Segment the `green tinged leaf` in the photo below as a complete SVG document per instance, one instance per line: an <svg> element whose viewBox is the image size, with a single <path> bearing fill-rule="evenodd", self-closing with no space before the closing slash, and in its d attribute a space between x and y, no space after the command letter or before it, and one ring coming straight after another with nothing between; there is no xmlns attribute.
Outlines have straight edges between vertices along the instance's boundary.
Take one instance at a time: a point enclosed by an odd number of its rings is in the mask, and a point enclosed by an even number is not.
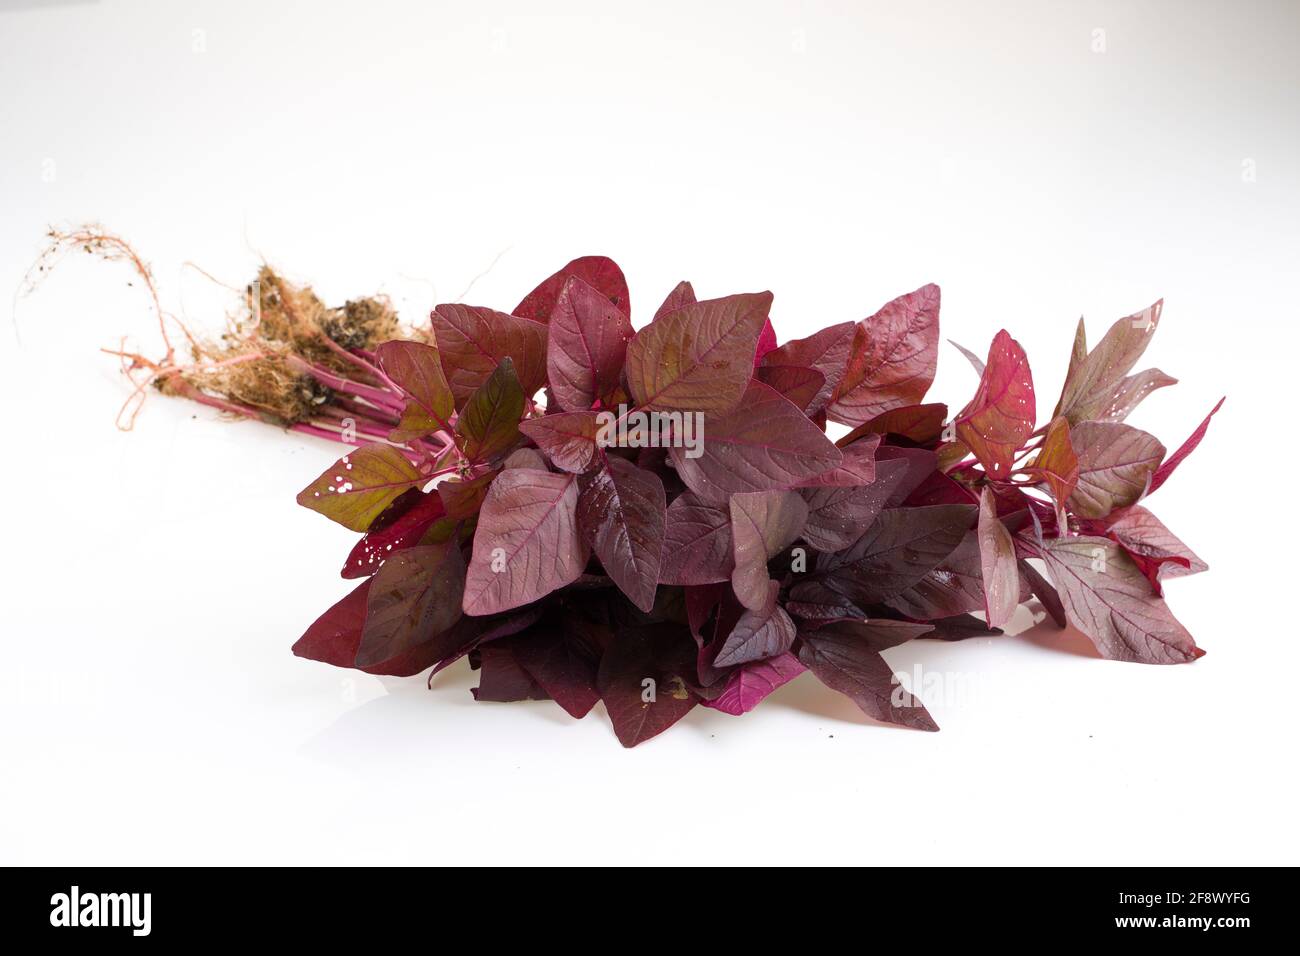
<svg viewBox="0 0 1300 956"><path fill-rule="evenodd" d="M366 532L371 524L397 497L410 488L423 485L427 480L402 452L394 446L381 443L366 444L342 457L297 495L297 503L316 511L354 531Z"/></svg>
<svg viewBox="0 0 1300 956"><path fill-rule="evenodd" d="M1117 321L1093 350L1085 354L1086 342L1081 318L1072 353L1070 367L1062 393L1053 417L1064 416L1072 426L1085 421L1120 421L1151 391L1176 381L1157 370L1148 370L1130 378L1128 374L1147 347L1158 326L1163 309L1163 299L1146 309Z"/></svg>
<svg viewBox="0 0 1300 956"><path fill-rule="evenodd" d="M512 360L508 357L503 359L490 376L468 399L456 423L456 430L462 438L463 453L472 461L487 461L508 451L520 440L519 424L525 404L525 394L515 373Z"/></svg>

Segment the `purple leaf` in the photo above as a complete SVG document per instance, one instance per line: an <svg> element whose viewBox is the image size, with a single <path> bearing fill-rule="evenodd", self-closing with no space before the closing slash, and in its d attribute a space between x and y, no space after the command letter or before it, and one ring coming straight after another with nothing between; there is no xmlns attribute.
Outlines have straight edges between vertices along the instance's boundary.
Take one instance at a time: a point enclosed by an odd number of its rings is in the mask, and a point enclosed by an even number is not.
<svg viewBox="0 0 1300 956"><path fill-rule="evenodd" d="M625 628L617 631L601 662L598 674L598 688L619 741L626 747L632 747L659 734L682 718L696 705L698 698L688 689L687 680L694 672L696 649L687 630L669 623L642 627Z"/></svg>
<svg viewBox="0 0 1300 956"><path fill-rule="evenodd" d="M807 409L811 414L824 408L842 378L847 367L857 327L857 323L845 322L821 330L805 338L792 340L764 355L762 365L774 367L781 366L805 367L820 372L823 377L823 383Z"/></svg>
<svg viewBox="0 0 1300 956"><path fill-rule="evenodd" d="M1159 521L1151 512L1138 505L1117 512L1107 520L1106 535L1121 545L1143 572L1157 595L1162 593L1161 579L1198 573L1208 569L1208 565Z"/></svg>
<svg viewBox="0 0 1300 956"><path fill-rule="evenodd" d="M402 442L421 437L440 430L450 432L449 422L454 411L454 397L445 377L437 349L417 342L396 340L381 344L376 350L376 358L385 375L400 387L408 399L398 427L390 435L391 441Z"/></svg>
<svg viewBox="0 0 1300 956"><path fill-rule="evenodd" d="M1043 557L1059 590L1068 620L1092 640L1101 655L1109 659L1158 664L1186 663L1203 656L1190 634L1174 617L1162 599L1152 594L1149 583L1141 570L1119 545L1103 537L1080 536L1054 539L1044 543Z"/></svg>
<svg viewBox="0 0 1300 956"><path fill-rule="evenodd" d="M1041 575L1029 561L1022 558L1018 563L1020 571L1032 593L1039 601L1047 613L1058 627L1065 628L1069 622L1063 604L1055 587Z"/></svg>
<svg viewBox="0 0 1300 956"><path fill-rule="evenodd" d="M385 562L372 580L362 636L355 663L362 668L391 659L451 628L461 616L461 600L465 577L465 564L458 545L453 541L438 545L419 546L398 553Z"/></svg>
<svg viewBox="0 0 1300 956"><path fill-rule="evenodd" d="M484 383L504 358L510 358L525 396L530 398L546 381L547 327L543 324L485 308L456 304L438 305L432 316L432 324L445 376L454 394L456 407L462 409L476 389Z"/></svg>
<svg viewBox="0 0 1300 956"><path fill-rule="evenodd" d="M915 584L886 600L887 605L913 619L931 621L985 608L982 568L977 533L970 530L950 554Z"/></svg>
<svg viewBox="0 0 1300 956"><path fill-rule="evenodd" d="M1152 370L1128 381L1128 373L1146 349L1159 323L1163 309L1163 299L1148 308L1115 322L1095 349L1087 353L1082 318L1079 325L1066 381L1053 417L1064 416L1072 426L1088 420L1117 420L1125 415L1150 391L1173 381L1163 381L1162 373Z"/></svg>
<svg viewBox="0 0 1300 956"><path fill-rule="evenodd" d="M670 293L652 318L656 321L670 313L675 311L687 305L694 304L697 300L692 286L688 281L682 280Z"/></svg>
<svg viewBox="0 0 1300 956"><path fill-rule="evenodd" d="M938 440L942 434L947 414L947 406L941 403L902 406L882 413L874 417L837 441L839 447L846 448L869 435L894 435L921 444L929 444Z"/></svg>
<svg viewBox="0 0 1300 956"><path fill-rule="evenodd" d="M518 425L519 429L537 444L556 467L575 474L580 474L591 469L595 463L598 447L596 441L599 429L597 412L590 411L550 414L539 418L526 419Z"/></svg>
<svg viewBox="0 0 1300 956"><path fill-rule="evenodd" d="M586 563L575 520L577 485L575 476L545 473L529 469L504 470L493 482L480 513L466 583L463 607L466 614L481 616L520 607L576 580Z"/></svg>
<svg viewBox="0 0 1300 956"><path fill-rule="evenodd" d="M484 645L472 651L471 660L477 660L480 671L479 687L470 689L475 699L482 702L514 702L524 700L540 700L548 698L546 692L521 664L511 643L502 642Z"/></svg>
<svg viewBox="0 0 1300 956"><path fill-rule="evenodd" d="M1070 433L1070 443L1078 458L1078 481L1067 502L1076 514L1087 518L1103 518L1115 510L1135 504L1144 494L1165 454L1165 447L1150 434L1125 424L1084 421L1073 427Z"/></svg>
<svg viewBox="0 0 1300 956"><path fill-rule="evenodd" d="M472 517L478 514L492 482L496 476L496 472L491 472L466 480L446 479L439 483L435 489L442 502L447 517L458 519Z"/></svg>
<svg viewBox="0 0 1300 956"><path fill-rule="evenodd" d="M833 488L855 488L873 483L877 476L876 457L881 439L880 435L871 435L853 444L841 448L842 461L838 466L799 483L798 487L802 489Z"/></svg>
<svg viewBox="0 0 1300 956"><path fill-rule="evenodd" d="M824 555L818 564L818 571L832 587L860 604L880 603L914 585L952 553L971 526L976 510L973 506L940 505L901 509L886 509L867 533L845 551Z"/></svg>
<svg viewBox="0 0 1300 956"><path fill-rule="evenodd" d="M908 470L906 462L899 460L887 460L879 463L875 480L868 484L854 487L823 487L802 489L801 493L808 506L808 517L802 536L811 546L821 551L838 551L849 547L863 535L879 515L887 500L898 487ZM852 449L845 449L846 457Z"/></svg>
<svg viewBox="0 0 1300 956"><path fill-rule="evenodd" d="M342 577L349 580L374 574L391 554L415 545L432 524L446 513L439 494L426 494L415 490L414 503L393 520L378 528L384 516L374 522L371 531L366 533L349 554L342 571ZM390 507L401 506L400 499Z"/></svg>
<svg viewBox="0 0 1300 956"><path fill-rule="evenodd" d="M722 503L733 493L789 488L841 464L842 454L819 429L798 408L768 387L756 382L750 384L739 407L730 412L705 415L700 457L690 458L683 447L671 447L670 455L681 479L703 500Z"/></svg>
<svg viewBox="0 0 1300 956"><path fill-rule="evenodd" d="M949 338L949 343L955 347L970 363L974 369L977 376L982 378L984 374L986 365L975 353Z"/></svg>
<svg viewBox="0 0 1300 956"><path fill-rule="evenodd" d="M591 645L578 630L561 626L559 621L547 626L539 627L514 644L515 658L550 697L575 719L583 718L600 698L596 686L601 648Z"/></svg>
<svg viewBox="0 0 1300 956"><path fill-rule="evenodd" d="M734 494L730 500L729 509L732 531L734 568L731 578L734 592L743 605L752 610L760 609L769 603L767 563L771 558L798 538L808 516L808 505L796 491L768 491Z"/></svg>
<svg viewBox="0 0 1300 956"><path fill-rule="evenodd" d="M730 509L705 503L689 491L679 496L668 506L660 582L671 585L700 585L729 581L734 565Z"/></svg>
<svg viewBox="0 0 1300 956"><path fill-rule="evenodd" d="M723 642L714 659L714 667L722 668L779 655L790 649L797 634L793 621L777 602L779 586L775 581L768 583L765 601L756 608L746 609Z"/></svg>
<svg viewBox="0 0 1300 956"><path fill-rule="evenodd" d="M923 448L917 448L883 445L876 451L877 469L886 461L902 461L908 467L886 503L886 507L895 507L906 501L910 504L910 496L924 485L935 472L937 465L937 459L935 453Z"/></svg>
<svg viewBox="0 0 1300 956"><path fill-rule="evenodd" d="M362 637L368 599L373 579L367 579L318 618L293 646L292 651L296 656L346 668L353 668ZM440 650L435 642L416 647L392 659L358 669L367 673L405 677L417 674L433 665L439 658Z"/></svg>
<svg viewBox="0 0 1300 956"><path fill-rule="evenodd" d="M634 333L627 313L614 304L599 291L577 277L570 277L563 287L551 315L547 359L550 386L560 406L567 411L587 411L598 399L604 400L617 390L627 345Z"/></svg>
<svg viewBox="0 0 1300 956"><path fill-rule="evenodd" d="M628 346L626 358L627 383L632 396L643 410L666 410L724 412L736 408L753 373L757 342L772 302L771 292L738 295L691 304L667 314L640 331Z"/></svg>
<svg viewBox="0 0 1300 956"><path fill-rule="evenodd" d="M937 361L940 297L939 286L931 284L889 302L874 315L858 323L847 367L826 410L831 420L855 427L890 409L920 402L933 381Z"/></svg>
<svg viewBox="0 0 1300 956"><path fill-rule="evenodd" d="M662 482L657 475L612 454L601 454L599 468L580 477L577 516L580 533L590 543L606 572L635 605L648 613L653 607L660 570L665 531L666 498Z"/></svg>
<svg viewBox="0 0 1300 956"><path fill-rule="evenodd" d="M794 654L786 652L768 659L749 662L738 667L731 673L721 694L712 700L704 701L705 706L733 715L739 716L752 710L774 691L803 673L807 669Z"/></svg>
<svg viewBox="0 0 1300 956"><path fill-rule="evenodd" d="M526 296L513 311L514 316L530 319L544 324L550 321L553 310L567 280L572 277L576 277L597 290L626 315L631 315L628 287L623 273L614 261L604 256L585 256L573 260L545 280Z"/></svg>
<svg viewBox="0 0 1300 956"><path fill-rule="evenodd" d="M813 369L795 366L762 365L755 369L755 379L781 394L799 408L807 413L823 386L825 380L822 373Z"/></svg>
<svg viewBox="0 0 1300 956"><path fill-rule="evenodd" d="M847 696L870 718L929 731L937 731L938 727L922 703L903 690L890 667L877 650L859 633L851 633L833 626L800 633L799 659L826 686Z"/></svg>
<svg viewBox="0 0 1300 956"><path fill-rule="evenodd" d="M1010 534L999 518L992 490L986 487L983 491L979 508L977 535L981 562L986 621L992 627L1001 628L1010 620L1019 605L1020 584L1017 570L1015 548Z"/></svg>

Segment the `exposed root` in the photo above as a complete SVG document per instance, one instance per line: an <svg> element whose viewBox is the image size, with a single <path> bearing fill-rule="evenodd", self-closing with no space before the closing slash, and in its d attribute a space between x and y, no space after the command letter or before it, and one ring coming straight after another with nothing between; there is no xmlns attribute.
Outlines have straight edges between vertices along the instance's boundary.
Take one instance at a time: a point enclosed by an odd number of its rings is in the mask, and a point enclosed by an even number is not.
<svg viewBox="0 0 1300 956"><path fill-rule="evenodd" d="M387 340L408 337L387 297L355 299L336 309L325 306L310 287L293 285L265 263L244 290L240 312L227 320L226 330L213 342L196 336L176 316L164 310L150 268L125 240L95 224L68 230L50 229L48 246L29 271L17 295L28 295L65 256L79 250L111 262L127 261L146 288L158 320L165 355L157 362L120 344L119 348L102 350L119 357L133 389L117 415L118 428L131 430L150 386L166 394L190 398L234 414L295 426L317 417L335 401L334 391L311 373L312 367L333 382L338 376L379 388L383 385L372 366L356 352L368 353ZM177 342L188 355L177 355Z"/></svg>

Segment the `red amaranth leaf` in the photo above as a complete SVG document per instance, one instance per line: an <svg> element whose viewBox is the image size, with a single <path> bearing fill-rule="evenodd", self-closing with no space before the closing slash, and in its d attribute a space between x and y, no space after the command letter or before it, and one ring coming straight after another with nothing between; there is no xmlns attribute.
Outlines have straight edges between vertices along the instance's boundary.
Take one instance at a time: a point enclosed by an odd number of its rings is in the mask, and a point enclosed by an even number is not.
<svg viewBox="0 0 1300 956"><path fill-rule="evenodd" d="M398 656L444 632L460 619L465 570L464 562L458 543L451 541L438 545L424 545L399 552L386 561L372 580L361 641L355 663L362 667L374 665Z"/></svg>
<svg viewBox="0 0 1300 956"><path fill-rule="evenodd" d="M841 449L842 460L840 464L830 470L801 481L796 487L803 489L859 487L876 481L877 471L876 458L881 436L871 435Z"/></svg>
<svg viewBox="0 0 1300 956"><path fill-rule="evenodd" d="M842 455L829 439L797 407L768 387L757 382L750 383L739 406L725 413L705 414L701 455L695 458L688 457L687 448L671 447L670 455L679 475L690 489L706 501L725 502L732 493L789 488L841 464Z"/></svg>
<svg viewBox="0 0 1300 956"><path fill-rule="evenodd" d="M456 407L462 408L476 389L484 383L504 358L510 358L525 395L531 397L546 383L547 325L481 307L458 304L438 305L430 317L445 376L454 394Z"/></svg>
<svg viewBox="0 0 1300 956"><path fill-rule="evenodd" d="M656 320L686 305L692 304L697 301L693 288L690 282L683 280L672 290L656 312L652 319Z"/></svg>
<svg viewBox="0 0 1300 956"><path fill-rule="evenodd" d="M824 380L808 410L811 414L824 408L843 376L848 364L858 324L851 322L844 322L821 330L807 337L791 341L763 355L762 366L789 366L810 368L821 373Z"/></svg>
<svg viewBox="0 0 1300 956"><path fill-rule="evenodd" d="M1204 655L1185 628L1176 620L1162 599L1153 594L1145 575L1119 545L1105 537L1079 536L1046 540L1042 555L1060 594L1068 620L1091 639L1101 654L1108 659L1157 664L1187 663Z"/></svg>
<svg viewBox="0 0 1300 956"><path fill-rule="evenodd" d="M1034 429L1035 403L1033 383L1027 359L1021 346L1004 330L998 333L990 348L986 367L975 396L955 419L957 437L973 454L991 477L1006 479L1010 474L1014 457Z"/></svg>
<svg viewBox="0 0 1300 956"><path fill-rule="evenodd" d="M576 474L582 474L594 466L598 449L597 440L599 425L598 413L593 411L552 414L525 420L519 424L520 431L533 440L557 468Z"/></svg>
<svg viewBox="0 0 1300 956"><path fill-rule="evenodd" d="M948 407L941 403L902 406L880 414L855 429L837 441L839 447L844 448L869 435L893 435L921 444L929 444L938 440L944 428Z"/></svg>
<svg viewBox="0 0 1300 956"><path fill-rule="evenodd" d="M824 555L818 562L818 572L831 587L861 604L880 603L917 583L954 551L975 519L976 508L964 505L939 505L923 507L885 509L866 534L845 551Z"/></svg>
<svg viewBox="0 0 1300 956"><path fill-rule="evenodd" d="M726 412L737 406L752 375L759 334L765 324L772 300L771 292L736 295L687 305L667 314L642 329L628 346L626 357L627 383L632 396L643 410Z"/></svg>
<svg viewBox="0 0 1300 956"><path fill-rule="evenodd" d="M777 340L775 330L769 317L765 321L760 333L757 344L754 365L756 369L763 358L777 347Z"/></svg>
<svg viewBox="0 0 1300 956"><path fill-rule="evenodd" d="M1010 534L998 517L993 495L989 488L984 488L979 508L977 535L981 559L983 588L987 624L1001 629L1011 618L1020 602L1020 586L1014 545Z"/></svg>
<svg viewBox="0 0 1300 956"><path fill-rule="evenodd" d="M520 441L519 423L525 406L525 395L510 358L506 356L501 361L483 384L472 393L466 402L456 422L456 432L462 439L462 446L465 456L472 461L486 462L504 455Z"/></svg>
<svg viewBox="0 0 1300 956"><path fill-rule="evenodd" d="M936 369L940 300L938 285L930 284L889 302L874 315L858 323L847 367L826 410L830 420L855 427L890 409L921 402L933 381Z"/></svg>
<svg viewBox="0 0 1300 956"><path fill-rule="evenodd" d="M1023 470L1047 485L1059 508L1064 508L1079 482L1079 460L1074 448L1068 421L1063 417L1058 417L1053 420L1044 436L1041 448L1031 465Z"/></svg>
<svg viewBox="0 0 1300 956"><path fill-rule="evenodd" d="M815 369L793 366L759 365L755 370L755 379L781 394L795 405L806 413L813 404L825 381L823 374Z"/></svg>
<svg viewBox="0 0 1300 956"><path fill-rule="evenodd" d="M615 455L602 453L598 458L598 467L578 478L579 490L576 513L579 531L595 552L606 572L634 605L647 612L653 608L660 571L665 531L666 498L662 482L657 475Z"/></svg>
<svg viewBox="0 0 1300 956"><path fill-rule="evenodd" d="M808 505L808 517L801 535L810 545L821 551L833 552L847 548L860 538L877 518L889 497L894 493L907 472L907 464L899 460L887 460L879 463L873 480L869 484L845 487L823 487L802 489L801 493Z"/></svg>
<svg viewBox="0 0 1300 956"><path fill-rule="evenodd" d="M667 509L663 556L660 573L660 584L695 586L729 581L734 564L730 514L727 507L708 504L689 491L677 497Z"/></svg>
<svg viewBox="0 0 1300 956"><path fill-rule="evenodd" d="M526 605L577 579L586 563L576 524L577 481L575 476L545 473L530 469L504 470L493 483L480 513L468 570L463 605L466 615L487 615Z"/></svg>
<svg viewBox="0 0 1300 956"><path fill-rule="evenodd" d="M1147 394L1156 388L1173 382L1157 370L1150 370L1128 379L1128 373L1144 352L1157 328L1163 311L1163 299L1149 307L1114 323L1094 350L1087 352L1082 318L1077 331L1069 371L1053 418L1063 415L1072 425L1091 420L1119 421Z"/></svg>
<svg viewBox="0 0 1300 956"><path fill-rule="evenodd" d="M454 410L454 397L445 377L437 349L417 342L409 341L391 341L380 345L376 351L376 357L383 372L402 389L408 399L398 427L390 435L391 441L402 442L442 430L450 432L450 420Z"/></svg>
<svg viewBox="0 0 1300 956"><path fill-rule="evenodd" d="M598 399L605 400L618 388L627 346L634 333L628 314L599 291L575 276L571 276L564 284L550 317L547 360L550 387L562 409L573 412L589 410Z"/></svg>
<svg viewBox="0 0 1300 956"><path fill-rule="evenodd" d="M779 586L776 581L767 582L766 600L754 608L747 608L723 641L713 661L714 667L723 668L780 655L791 648L796 636L795 624L777 601Z"/></svg>
<svg viewBox="0 0 1300 956"><path fill-rule="evenodd" d="M367 532L348 555L341 573L346 580L373 575L391 554L415 545L433 523L446 513L439 494L415 491L414 503L391 521L379 529L380 519L373 523L374 530ZM391 507L400 506L400 501Z"/></svg>
<svg viewBox="0 0 1300 956"><path fill-rule="evenodd" d="M558 621L547 621L513 644L514 657L546 694L575 719L580 719L588 713L599 699L597 679L601 648L588 641L584 633L573 627L567 627Z"/></svg>
<svg viewBox="0 0 1300 956"><path fill-rule="evenodd" d="M977 531L968 531L954 550L919 581L886 600L888 606L913 619L931 621L978 610L985 611L983 575Z"/></svg>
<svg viewBox="0 0 1300 956"><path fill-rule="evenodd" d="M741 603L751 610L756 610L770 602L767 565L769 560L799 537L808 516L808 506L799 493L792 491L766 491L732 494L729 505L732 533L734 568L731 578L734 592Z"/></svg>
<svg viewBox="0 0 1300 956"><path fill-rule="evenodd" d="M617 630L602 660L598 674L598 688L619 741L626 747L632 747L659 734L685 716L698 703L698 697L688 689L688 678L694 673L696 648L689 632L678 625L658 624Z"/></svg>
<svg viewBox="0 0 1300 956"><path fill-rule="evenodd" d="M1138 505L1118 511L1107 518L1105 532L1108 537L1120 544L1143 572L1157 595L1162 593L1162 580L1167 577L1174 577L1199 573L1208 569L1208 565L1168 529L1148 510Z"/></svg>
<svg viewBox="0 0 1300 956"><path fill-rule="evenodd" d="M346 668L354 668L358 649L361 642L367 603L373 579L368 578L318 618L293 646L292 651L296 656ZM438 661L442 650L434 641L413 648L389 660L357 669L373 674L404 677L420 673Z"/></svg>
<svg viewBox="0 0 1300 956"><path fill-rule="evenodd" d="M1078 482L1067 502L1076 514L1086 518L1103 518L1115 510L1135 504L1145 493L1165 454L1165 447L1148 433L1124 424L1087 421L1076 425L1070 433L1070 442L1078 457Z"/></svg>
<svg viewBox="0 0 1300 956"><path fill-rule="evenodd" d="M573 260L541 283L521 301L512 314L519 317L531 319L544 324L550 322L553 309L567 279L577 277L598 291L626 315L631 315L628 287L623 272L613 260L603 256L585 256Z"/></svg>
<svg viewBox="0 0 1300 956"><path fill-rule="evenodd" d="M1164 462L1153 474L1147 494L1152 493L1161 486L1178 466L1200 443L1207 432L1211 419L1223 405L1225 398L1221 398L1212 410L1183 444L1171 455Z"/></svg>
<svg viewBox="0 0 1300 956"><path fill-rule="evenodd" d="M767 659L749 662L738 667L731 673L722 692L715 699L703 701L703 705L735 716L739 716L752 710L775 690L802 674L807 669L793 653L786 652Z"/></svg>
<svg viewBox="0 0 1300 956"><path fill-rule="evenodd" d="M799 659L826 686L846 695L870 718L928 731L937 731L938 727L922 703L900 688L891 667L860 633L843 630L833 624L813 631L800 631Z"/></svg>

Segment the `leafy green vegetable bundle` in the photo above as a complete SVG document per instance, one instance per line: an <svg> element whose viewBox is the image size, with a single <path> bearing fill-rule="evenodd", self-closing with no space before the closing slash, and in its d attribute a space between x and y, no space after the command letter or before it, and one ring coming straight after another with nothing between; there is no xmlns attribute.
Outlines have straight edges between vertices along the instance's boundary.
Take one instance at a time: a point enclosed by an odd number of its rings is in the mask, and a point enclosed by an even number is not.
<svg viewBox="0 0 1300 956"><path fill-rule="evenodd" d="M900 695L882 651L914 638L952 640L998 632L1032 596L1060 626L1074 625L1109 659L1183 664L1204 654L1162 600L1162 580L1207 566L1141 504L1203 439L1209 415L1175 453L1123 420L1147 394L1175 381L1156 369L1132 372L1160 321L1162 303L1116 322L1091 351L1080 320L1062 394L1047 424L1037 428L1035 393L1026 354L1004 330L982 359L963 349L980 377L974 396L957 412L924 400L936 368L941 292L932 284L897 298L866 319L838 324L778 346L766 292L698 301L689 282L677 285L641 331L634 331L625 276L609 258L575 259L536 288L510 313L456 303L435 308L430 334L347 350L343 369L317 370L345 439L362 441L299 494L298 502L362 534L341 570L359 586L321 616L293 647L298 656L379 674L413 675L467 658L479 673L478 700L550 699L579 719L602 700L620 742L630 747L667 729L697 705L741 715L806 669L877 720L937 730L920 700ZM828 422L849 428L837 441L827 435Z"/></svg>

